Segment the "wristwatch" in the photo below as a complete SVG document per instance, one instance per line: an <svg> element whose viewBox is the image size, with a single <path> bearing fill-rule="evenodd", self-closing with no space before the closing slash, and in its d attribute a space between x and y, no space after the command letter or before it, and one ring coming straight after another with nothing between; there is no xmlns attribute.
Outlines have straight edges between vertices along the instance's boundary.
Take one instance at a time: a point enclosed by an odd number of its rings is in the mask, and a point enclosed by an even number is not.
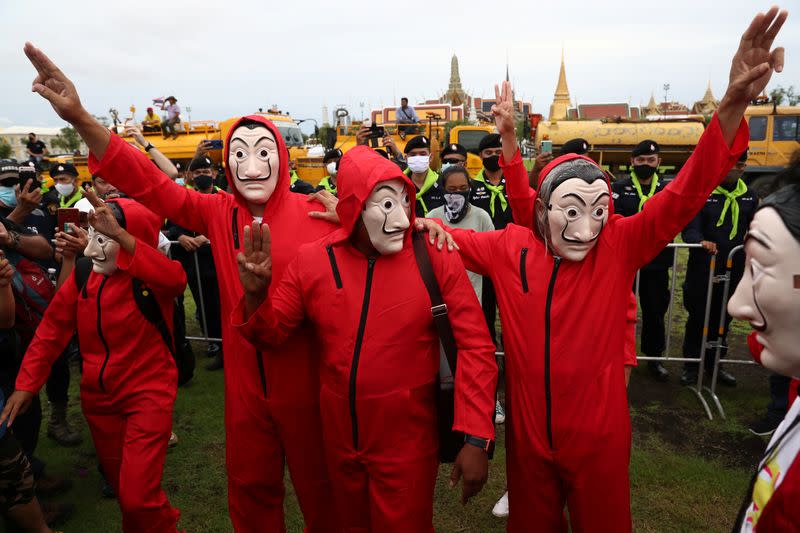
<svg viewBox="0 0 800 533"><path fill-rule="evenodd" d="M153 144L148 142L148 145L144 148L146 152L149 152L152 148L153 150L154 146Z"/></svg>
<svg viewBox="0 0 800 533"><path fill-rule="evenodd" d="M481 449L487 453L491 453L494 448L494 441L487 439L482 438L467 434L465 434L464 442L473 446L477 447Z"/></svg>

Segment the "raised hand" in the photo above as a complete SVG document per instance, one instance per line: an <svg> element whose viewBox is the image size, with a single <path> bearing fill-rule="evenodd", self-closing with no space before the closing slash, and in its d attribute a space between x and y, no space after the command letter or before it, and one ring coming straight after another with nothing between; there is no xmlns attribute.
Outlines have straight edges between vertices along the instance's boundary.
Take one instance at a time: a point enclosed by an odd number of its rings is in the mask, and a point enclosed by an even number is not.
<svg viewBox="0 0 800 533"><path fill-rule="evenodd" d="M94 211L90 212L88 216L89 224L98 232L114 240L119 241L120 236L124 233L124 229L120 226L111 210L96 194L91 188L82 192L94 208Z"/></svg>
<svg viewBox="0 0 800 533"><path fill-rule="evenodd" d="M144 137L140 129L136 125L128 124L130 125L125 125L124 134L133 137L137 144L138 144L143 148L149 144Z"/></svg>
<svg viewBox="0 0 800 533"><path fill-rule="evenodd" d="M245 226L244 231L244 243L243 250L237 256L237 261L240 280L246 295L254 296L263 299L266 294L266 290L270 283L272 275L271 242L270 230L268 225L254 222L252 226Z"/></svg>
<svg viewBox="0 0 800 533"><path fill-rule="evenodd" d="M778 6L774 6L765 13L760 13L755 16L748 28L742 36L738 49L732 60L728 88L724 98L733 103L746 105L760 95L767 85L773 72L782 72L784 64L784 48L780 46L771 51L772 44L788 16L788 12L779 10Z"/></svg>
<svg viewBox="0 0 800 533"><path fill-rule="evenodd" d="M82 228L72 224L68 224L70 231L69 233L60 231L55 234L55 242L56 252L61 255L64 259L70 260L74 260L78 253L83 251L88 245L88 233Z"/></svg>
<svg viewBox="0 0 800 533"><path fill-rule="evenodd" d="M37 93L49 101L56 113L64 120L73 123L81 118L86 112L81 103L75 86L66 76L48 57L45 53L28 42L24 47L24 52L37 71L37 75L32 83L32 91Z"/></svg>
<svg viewBox="0 0 800 533"><path fill-rule="evenodd" d="M495 85L496 104L493 105L491 109L498 132L501 136L516 135L515 112L513 98L513 90L510 81L503 81L501 86Z"/></svg>

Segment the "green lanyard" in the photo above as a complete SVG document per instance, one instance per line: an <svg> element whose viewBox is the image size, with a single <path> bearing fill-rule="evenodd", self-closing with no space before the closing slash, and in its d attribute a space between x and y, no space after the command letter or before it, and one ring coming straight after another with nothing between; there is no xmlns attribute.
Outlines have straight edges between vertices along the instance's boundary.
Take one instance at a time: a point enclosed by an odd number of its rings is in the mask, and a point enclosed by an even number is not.
<svg viewBox="0 0 800 533"><path fill-rule="evenodd" d="M632 183L640 199L638 207L638 211L641 211L645 202L651 198L655 193L658 185L659 179L657 174L654 174L650 185L650 189L648 194L646 195L643 194L641 186L637 177L634 171L631 171L631 177Z"/></svg>
<svg viewBox="0 0 800 533"><path fill-rule="evenodd" d="M320 180L319 184L323 186L326 190L332 194L336 195L337 193L337 187L331 185L330 182L330 176L326 176Z"/></svg>
<svg viewBox="0 0 800 533"><path fill-rule="evenodd" d="M494 219L495 213L495 199L499 198L501 207L504 213L507 209L508 205L507 199L503 193L504 189L504 185L498 185L496 186L487 181L484 175L484 170L482 169L476 176L474 179L484 184L487 189L491 192L490 203L490 209L491 215Z"/></svg>
<svg viewBox="0 0 800 533"><path fill-rule="evenodd" d="M296 172L297 171L292 170L290 176L290 186L295 184L295 183L299 178L299 177Z"/></svg>
<svg viewBox="0 0 800 533"><path fill-rule="evenodd" d="M733 191L729 191L720 186L716 187L712 194L717 194L725 196L725 200L721 214L716 224L717 227L723 226L725 215L730 207L732 226L728 239L733 239L738 232L739 206L737 198L743 195L747 192L747 185L740 178L737 183L736 187Z"/></svg>
<svg viewBox="0 0 800 533"><path fill-rule="evenodd" d="M59 199L59 203L61 208L67 208L71 207L80 200L82 196L79 189L78 190L77 186L75 191L70 197L66 197L60 196Z"/></svg>
<svg viewBox="0 0 800 533"><path fill-rule="evenodd" d="M421 205L423 209L424 215L427 215L428 209L424 201L423 196L437 181L439 176L435 171L429 169L422 187L416 194L416 199ZM411 176L411 170L407 168L404 172L407 176Z"/></svg>

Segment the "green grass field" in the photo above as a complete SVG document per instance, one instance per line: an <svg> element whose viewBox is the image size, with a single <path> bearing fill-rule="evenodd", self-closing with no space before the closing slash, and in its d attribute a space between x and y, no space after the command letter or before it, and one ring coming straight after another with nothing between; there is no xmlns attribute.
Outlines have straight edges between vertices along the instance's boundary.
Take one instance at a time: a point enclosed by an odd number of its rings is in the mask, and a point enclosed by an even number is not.
<svg viewBox="0 0 800 533"><path fill-rule="evenodd" d="M729 419L706 420L694 395L677 384L681 365L670 362L671 380L667 385L654 382L644 369L634 371L630 393L634 432L631 471L632 510L635 531L652 532L729 532L749 478L749 470L758 460L766 442L747 433L746 424L761 413L767 401L766 372L750 366L731 368L740 379L739 387L720 391ZM175 430L181 442L169 453L163 483L172 503L182 511L181 527L192 533L232 531L227 515L224 462L223 373L205 371L204 345L197 343L198 367L194 381L188 387L180 389L175 407ZM74 517L60 529L66 532L120 532L120 515L115 501L101 498L101 483L88 430L78 408L77 368L73 372L70 421L83 432L84 442L78 449L60 448L46 437L44 423L38 453L48 464L49 473L69 476L76 482L73 490L59 499L78 504ZM497 452L491 466L489 482L481 494L463 508L456 493L447 487L448 465L441 468L435 502L435 527L440 532L504 532L505 520L494 518L489 512L505 486L504 428L499 425ZM302 532L302 520L287 476L287 527L290 532ZM684 318L680 306L676 306L672 354L678 356ZM741 333L747 329L738 325L731 343L739 357L746 357ZM187 317L193 316L193 303L187 290ZM198 333L189 321L190 332Z"/></svg>

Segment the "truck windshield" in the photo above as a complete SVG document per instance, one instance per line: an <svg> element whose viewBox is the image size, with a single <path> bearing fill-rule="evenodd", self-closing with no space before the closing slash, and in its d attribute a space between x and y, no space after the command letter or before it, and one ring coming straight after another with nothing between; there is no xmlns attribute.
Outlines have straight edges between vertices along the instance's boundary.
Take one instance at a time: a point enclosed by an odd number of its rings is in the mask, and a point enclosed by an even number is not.
<svg viewBox="0 0 800 533"><path fill-rule="evenodd" d="M458 132L458 143L462 145L468 151L477 153L480 142L488 133L484 130L463 130Z"/></svg>
<svg viewBox="0 0 800 533"><path fill-rule="evenodd" d="M295 125L286 125L276 124L287 146L292 147L303 146L304 140L300 128Z"/></svg>

